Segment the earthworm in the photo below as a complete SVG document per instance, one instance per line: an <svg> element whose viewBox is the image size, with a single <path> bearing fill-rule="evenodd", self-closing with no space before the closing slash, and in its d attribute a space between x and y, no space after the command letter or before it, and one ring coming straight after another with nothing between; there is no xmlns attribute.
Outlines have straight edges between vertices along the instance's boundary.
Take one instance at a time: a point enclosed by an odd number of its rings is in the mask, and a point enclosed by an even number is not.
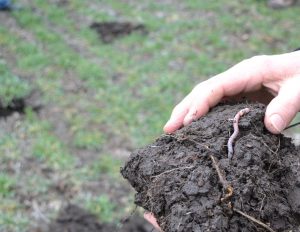
<svg viewBox="0 0 300 232"><path fill-rule="evenodd" d="M233 120L233 123L234 131L232 135L230 137L227 144L228 150L228 158L231 159L233 155L234 150L233 149L233 143L237 136L239 132L238 122L239 122L240 117L244 115L250 111L249 107L244 109L240 110L235 116Z"/></svg>

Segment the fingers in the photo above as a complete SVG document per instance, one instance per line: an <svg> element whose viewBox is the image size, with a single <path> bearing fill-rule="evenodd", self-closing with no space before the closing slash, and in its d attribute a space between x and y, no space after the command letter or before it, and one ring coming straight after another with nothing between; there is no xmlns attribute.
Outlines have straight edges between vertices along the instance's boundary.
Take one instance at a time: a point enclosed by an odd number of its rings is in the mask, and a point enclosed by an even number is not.
<svg viewBox="0 0 300 232"><path fill-rule="evenodd" d="M259 89L262 85L263 79L266 74L265 70L266 64L270 59L266 56L261 56L244 61L233 67L225 72L197 85L189 95L182 102L177 105L172 113L171 117L165 126L164 129L166 133L171 133L173 132L182 126L188 124L192 121L207 113L209 109L218 103L224 96L232 96L245 91L251 91Z"/></svg>
<svg viewBox="0 0 300 232"><path fill-rule="evenodd" d="M171 116L169 120L164 127L164 131L167 133L171 133L176 130L180 128L185 117L189 110L190 105L191 101L191 97L189 94L181 103L176 106L172 112Z"/></svg>
<svg viewBox="0 0 300 232"><path fill-rule="evenodd" d="M276 97L271 101L266 110L265 117L265 124L268 130L272 133L277 134L283 131L290 123L300 109L300 76L294 77L285 81L282 86L277 97Z"/></svg>
<svg viewBox="0 0 300 232"><path fill-rule="evenodd" d="M192 103L188 111L183 120L183 125L187 125L191 123L193 120L197 119L201 116L206 114L209 110L212 107L218 103L224 96L224 91L222 85L218 86L215 86L214 83L210 85L210 82L207 82L195 88L194 93L194 95Z"/></svg>
<svg viewBox="0 0 300 232"><path fill-rule="evenodd" d="M241 93L247 93L259 90L264 86L271 92L277 94L280 88L279 84L282 80L293 76L296 74L300 74L300 51L298 52L288 53L279 55L269 56L257 56L243 61L224 72L196 86L190 94L180 103L176 107L172 113L171 117L165 126L164 129L166 133L171 133L173 132L182 126L188 124L192 121L197 119L207 113L211 107L215 106L222 98L234 96ZM266 119L267 126L270 131L274 131L271 126L268 116ZM288 123L291 114L289 114L284 116L284 122Z"/></svg>
<svg viewBox="0 0 300 232"><path fill-rule="evenodd" d="M156 228L157 230L161 231L161 230L155 218L152 213L144 213L144 218Z"/></svg>

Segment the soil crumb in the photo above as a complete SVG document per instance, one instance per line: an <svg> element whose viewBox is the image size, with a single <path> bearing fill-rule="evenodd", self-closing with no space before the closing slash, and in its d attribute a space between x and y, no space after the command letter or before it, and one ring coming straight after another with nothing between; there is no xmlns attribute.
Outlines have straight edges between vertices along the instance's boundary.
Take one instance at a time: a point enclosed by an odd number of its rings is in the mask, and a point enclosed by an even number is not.
<svg viewBox="0 0 300 232"><path fill-rule="evenodd" d="M14 113L14 112L23 113L24 113L25 107L25 103L24 99L13 99L10 103L9 105L5 106L3 104L2 105L0 100L0 117L6 117Z"/></svg>
<svg viewBox="0 0 300 232"><path fill-rule="evenodd" d="M132 153L121 173L136 190L135 203L154 214L163 231L167 232L198 231L244 231L300 231L300 166L299 149L292 144L291 139L286 138L282 135L274 135L268 132L263 123L265 105L255 104L240 103L235 105L221 104L215 107L205 116L172 134L161 135L154 143ZM233 118L241 109L250 108L250 112L240 118L239 125L239 134L235 141L233 157L229 159L227 153L227 142L233 131Z"/></svg>
<svg viewBox="0 0 300 232"><path fill-rule="evenodd" d="M94 215L79 207L71 204L66 207L62 209L59 213L58 217L51 223L46 231L49 232L64 232L62 231L71 232L147 232L154 231L152 226L146 222L143 218L137 216L130 218L128 222L123 225L119 227L113 224L105 223L100 223L95 215Z"/></svg>
<svg viewBox="0 0 300 232"><path fill-rule="evenodd" d="M101 39L104 43L109 43L113 42L116 38L119 38L130 34L133 32L138 32L142 34L147 34L147 30L144 24L133 24L129 22L93 22L89 27L95 30L96 30L99 35Z"/></svg>

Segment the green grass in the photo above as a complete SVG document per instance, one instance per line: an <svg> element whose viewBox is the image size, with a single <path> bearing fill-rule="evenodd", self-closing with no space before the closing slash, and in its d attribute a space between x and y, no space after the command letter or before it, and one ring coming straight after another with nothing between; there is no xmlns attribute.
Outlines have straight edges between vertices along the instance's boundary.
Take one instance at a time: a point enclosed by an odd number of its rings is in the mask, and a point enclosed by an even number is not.
<svg viewBox="0 0 300 232"><path fill-rule="evenodd" d="M181 100L192 88L195 84L229 68L233 64L257 54L270 54L290 51L299 46L300 31L295 29L300 24L299 8L292 8L280 11L274 11L265 7L265 1L252 0L246 3L240 0L232 2L195 0L167 2L141 1L87 1L73 0L64 5L40 0L32 0L32 6L27 6L21 11L13 12L10 20L15 20L16 26L3 22L0 26L0 52L5 51L0 59L0 98L6 105L14 98L25 97L34 87L42 93L42 112L53 112L46 115L27 109L25 114L16 122L1 129L0 140L0 161L7 171L21 163L32 162L36 165L34 170L21 168L21 173L4 171L3 195L0 218L0 231L23 231L31 226L31 212L17 199L20 194L33 195L35 200L47 204L52 201L59 202L61 196L50 189L58 179L74 185L73 201L97 214L101 220L117 222L123 216L121 208L131 208L129 203L117 207L105 192L91 191L86 192L85 185L101 182L107 177L108 181L120 182L119 168L122 162L116 158L115 150L126 151L146 144L162 133L162 128L175 104ZM149 31L147 35L133 34L117 40L111 44L103 44L96 33L88 27L92 21L130 21L145 24ZM50 218L57 209L47 208L46 216ZM128 202L132 202L132 194L127 193Z"/></svg>
<svg viewBox="0 0 300 232"><path fill-rule="evenodd" d="M8 162L12 160L16 160L20 158L21 154L21 151L19 147L18 146L18 139L15 135L11 134L5 134L0 136L0 150L1 158L2 162Z"/></svg>
<svg viewBox="0 0 300 232"><path fill-rule="evenodd" d="M22 214L23 207L20 205L15 202L17 201L11 200L4 200L0 198L1 201L0 206L0 231L13 232L21 232L31 224L26 216L27 215Z"/></svg>
<svg viewBox="0 0 300 232"><path fill-rule="evenodd" d="M13 193L13 187L14 189L16 182L15 184L15 179L8 175L4 173L0 173L0 198L11 196Z"/></svg>
<svg viewBox="0 0 300 232"><path fill-rule="evenodd" d="M102 156L98 159L100 160L96 160L92 167L95 173L113 175L113 177L119 177L119 173L121 165L121 164L120 160L118 160L112 155L100 155Z"/></svg>
<svg viewBox="0 0 300 232"><path fill-rule="evenodd" d="M3 107L5 107L12 103L12 100L16 99L20 99L25 97L30 94L31 89L28 82L13 74L11 72L5 63L0 61L0 101Z"/></svg>
<svg viewBox="0 0 300 232"><path fill-rule="evenodd" d="M86 199L85 207L91 212L95 214L102 222L113 222L114 220L114 216L115 210L117 206L110 198L106 195L100 195L100 196L90 199Z"/></svg>
<svg viewBox="0 0 300 232"><path fill-rule="evenodd" d="M49 166L55 168L53 169L66 168L72 166L73 161L72 156L69 155L65 150L62 143L54 136L50 134L46 133L46 134L42 133L44 134L39 135L33 143L33 149L32 153L34 157L36 157L41 160L46 162L49 163Z"/></svg>
<svg viewBox="0 0 300 232"><path fill-rule="evenodd" d="M32 140L32 156L43 162L47 163L50 168L57 169L67 169L74 166L73 165L75 161L74 157L69 154L68 150L63 141L62 141L54 135L52 129L53 125L46 121L39 121L36 114L30 110L27 110L27 120L24 125L26 126L26 134L28 134L24 136L29 136Z"/></svg>
<svg viewBox="0 0 300 232"><path fill-rule="evenodd" d="M88 149L100 149L104 139L102 133L99 131L88 131L80 130L75 134L74 141L74 145L79 148Z"/></svg>

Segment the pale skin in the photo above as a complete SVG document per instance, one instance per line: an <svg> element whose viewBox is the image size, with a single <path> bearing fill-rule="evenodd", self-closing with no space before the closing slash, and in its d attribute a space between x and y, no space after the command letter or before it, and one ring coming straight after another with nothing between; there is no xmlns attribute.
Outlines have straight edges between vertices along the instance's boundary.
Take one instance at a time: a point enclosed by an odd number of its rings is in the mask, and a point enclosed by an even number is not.
<svg viewBox="0 0 300 232"><path fill-rule="evenodd" d="M243 61L232 67L226 71L198 84L173 110L170 118L164 127L165 133L172 133L183 126L187 125L204 115L224 98L237 98L246 97L249 99L258 101L267 104L267 107L264 119L264 123L267 129L272 133L277 134L283 131L290 123L300 109L300 51L295 52L269 56L265 55L257 56ZM151 213L146 213L144 217L158 229L160 229L155 219Z"/></svg>

